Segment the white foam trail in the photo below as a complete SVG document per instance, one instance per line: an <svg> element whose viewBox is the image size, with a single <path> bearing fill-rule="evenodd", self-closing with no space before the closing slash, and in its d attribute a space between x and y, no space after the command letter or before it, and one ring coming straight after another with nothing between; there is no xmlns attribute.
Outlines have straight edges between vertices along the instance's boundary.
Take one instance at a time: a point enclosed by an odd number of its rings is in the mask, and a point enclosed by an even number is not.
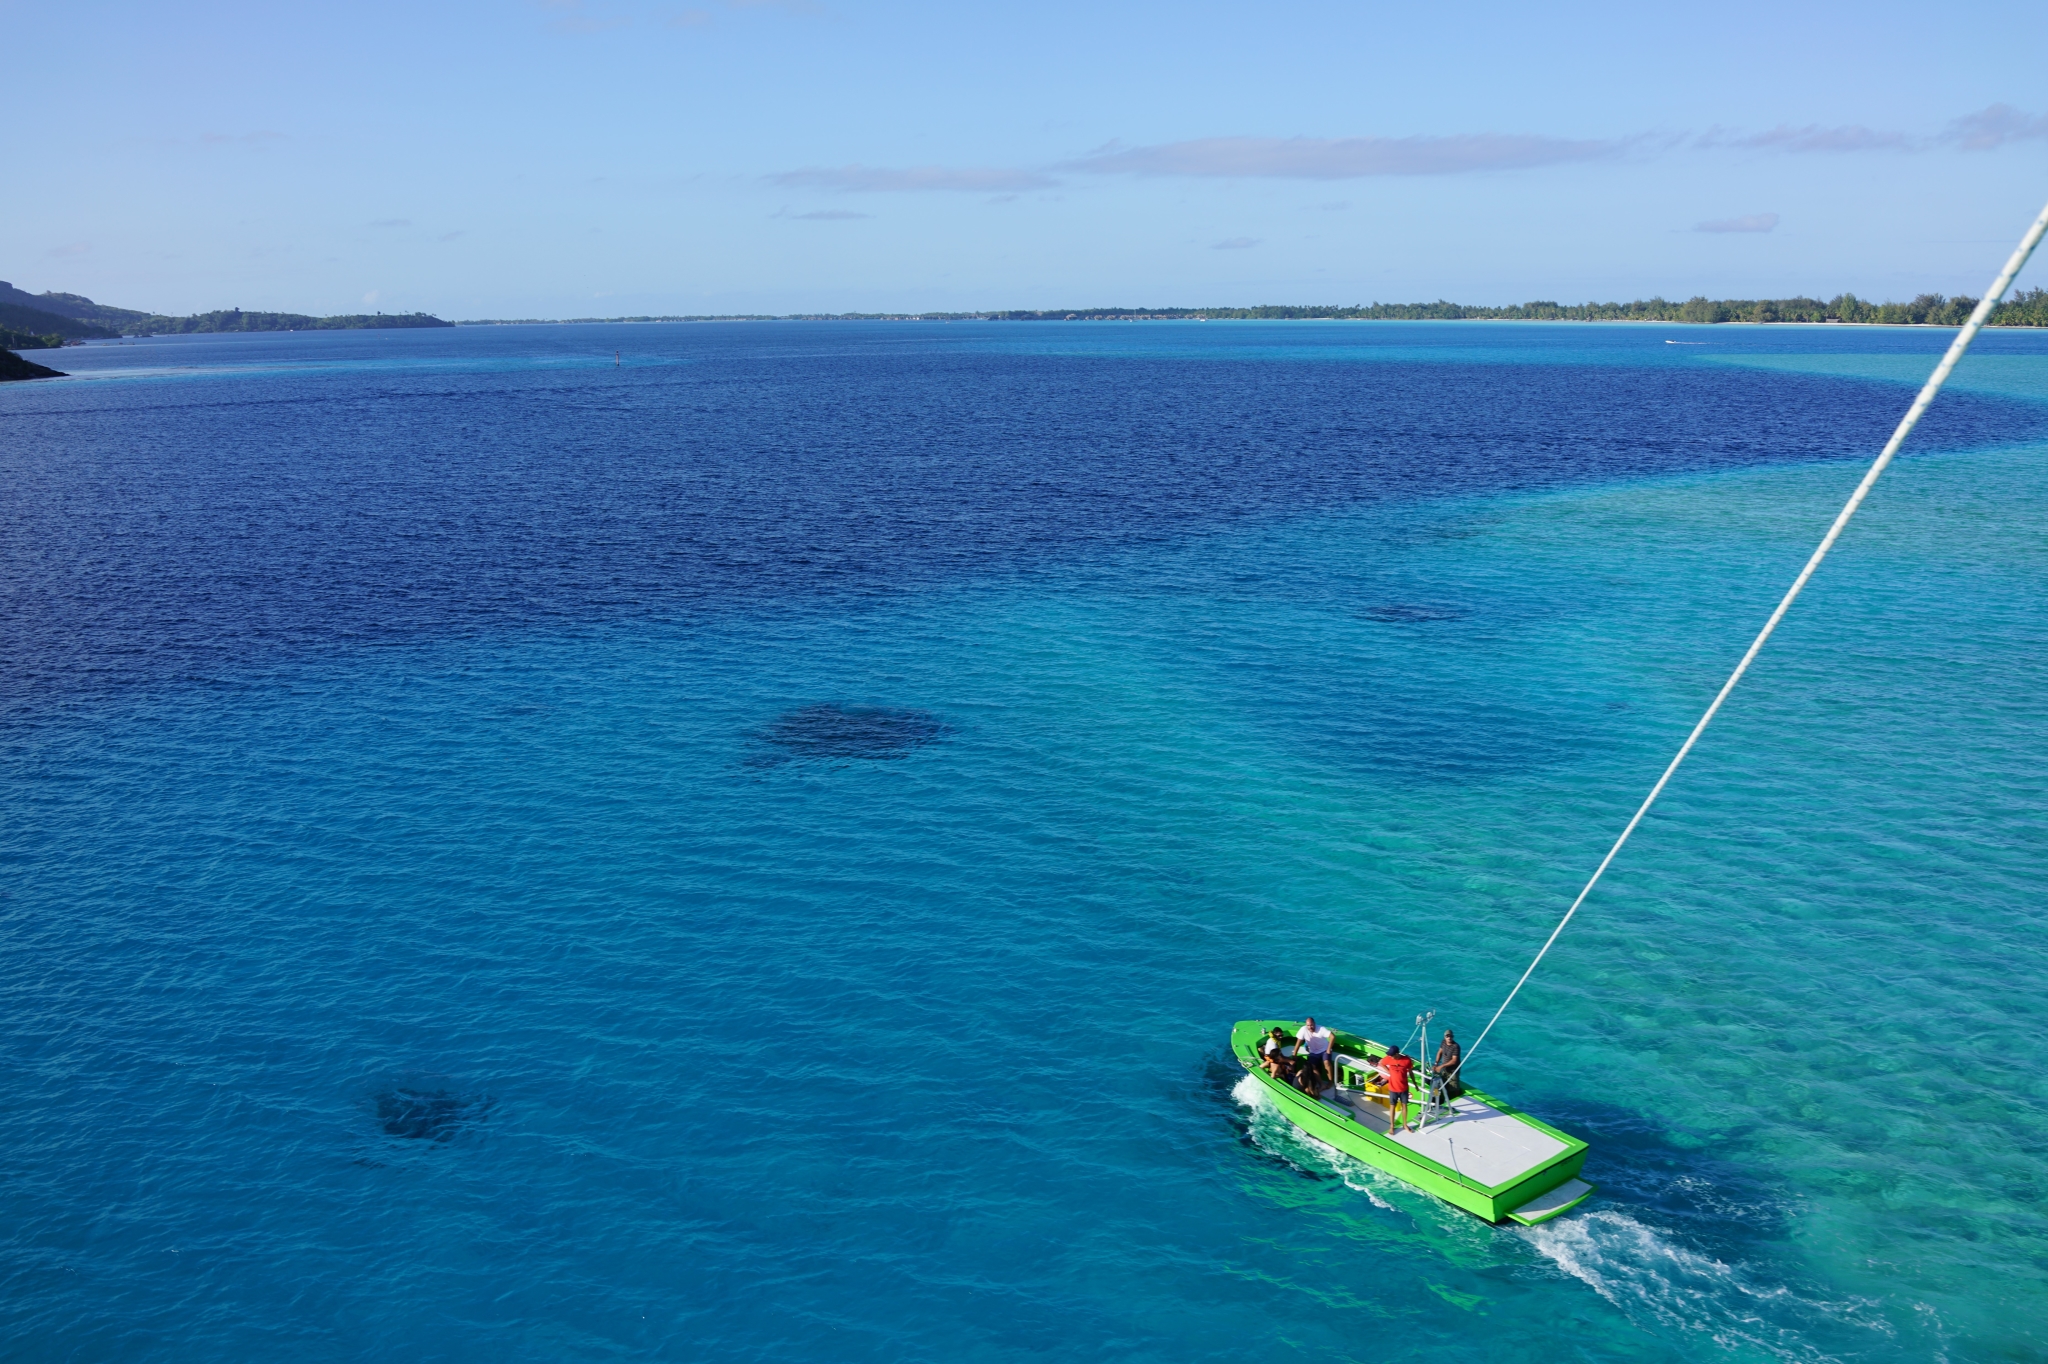
<svg viewBox="0 0 2048 1364"><path fill-rule="evenodd" d="M1565 1273L1578 1279L1644 1329L1700 1332L1725 1349L1766 1355L1798 1364L1825 1364L1838 1358L1810 1342L1808 1334L1846 1325L1893 1336L1876 1299L1833 1302L1764 1283L1746 1269L1694 1251L1616 1208L1600 1208L1568 1215L1517 1234ZM1386 1196L1412 1192L1393 1177L1310 1136L1291 1123L1257 1078L1247 1073L1232 1087L1232 1098L1249 1110L1251 1138L1261 1149L1308 1173L1334 1174L1381 1209L1397 1210ZM1484 1224L1418 1195L1433 1206L1442 1206L1456 1225L1487 1234Z"/></svg>
<svg viewBox="0 0 2048 1364"><path fill-rule="evenodd" d="M1787 1286L1757 1283L1745 1269L1690 1250L1617 1209L1605 1208L1566 1216L1521 1233L1536 1250L1641 1325L1702 1332L1723 1348L1761 1350L1780 1359L1812 1364L1837 1358L1809 1343L1800 1327L1839 1322L1893 1335L1875 1300L1831 1302L1799 1295Z"/></svg>
<svg viewBox="0 0 2048 1364"><path fill-rule="evenodd" d="M1391 1211L1395 1206L1383 1197L1379 1188L1396 1181L1375 1168L1315 1138L1295 1126L1275 1104L1255 1076L1247 1072L1232 1089L1232 1098L1252 1111L1250 1134L1256 1146L1310 1173L1337 1175L1347 1187L1366 1196L1377 1207Z"/></svg>

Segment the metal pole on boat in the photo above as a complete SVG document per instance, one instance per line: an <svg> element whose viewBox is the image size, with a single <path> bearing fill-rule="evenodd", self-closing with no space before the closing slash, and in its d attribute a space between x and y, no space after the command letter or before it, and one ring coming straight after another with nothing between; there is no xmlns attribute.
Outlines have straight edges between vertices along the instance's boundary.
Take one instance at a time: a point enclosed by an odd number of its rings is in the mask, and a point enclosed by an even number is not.
<svg viewBox="0 0 2048 1364"><path fill-rule="evenodd" d="M1416 1119L1418 1131L1427 1127L1430 1116L1431 1094L1429 1086L1429 1051L1427 1027L1434 1015L1434 1010L1425 1012L1417 1018L1418 1040L1417 1069L1421 1070L1425 1097L1420 1113Z"/></svg>

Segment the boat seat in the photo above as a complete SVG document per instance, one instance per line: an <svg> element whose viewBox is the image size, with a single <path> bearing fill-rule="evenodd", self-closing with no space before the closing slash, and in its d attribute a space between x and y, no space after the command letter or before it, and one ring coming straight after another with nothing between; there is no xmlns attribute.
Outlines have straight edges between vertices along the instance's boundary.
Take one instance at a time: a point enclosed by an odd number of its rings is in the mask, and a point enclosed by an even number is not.
<svg viewBox="0 0 2048 1364"><path fill-rule="evenodd" d="M1338 1052L1333 1054L1341 1077L1343 1072L1347 1070L1364 1074L1373 1072L1375 1068L1371 1061L1346 1053ZM1380 1094L1385 1091L1374 1089L1368 1089L1368 1093ZM1353 1085L1348 1087L1363 1089L1365 1085Z"/></svg>

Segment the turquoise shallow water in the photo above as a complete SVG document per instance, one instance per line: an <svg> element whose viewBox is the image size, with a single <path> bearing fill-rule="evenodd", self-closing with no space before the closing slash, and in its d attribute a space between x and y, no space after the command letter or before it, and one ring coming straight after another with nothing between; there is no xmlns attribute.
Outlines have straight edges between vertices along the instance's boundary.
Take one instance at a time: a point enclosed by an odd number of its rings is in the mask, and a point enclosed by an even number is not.
<svg viewBox="0 0 2048 1364"><path fill-rule="evenodd" d="M1859 469L1813 461L1331 505L845 597L792 595L685 613L594 613L248 658L203 677L139 682L18 715L6 733L5 1334L26 1359L348 1358L1351 1359L1427 1350L1488 1359L2027 1359L2048 1355L2048 1028L2042 758L2048 747L2043 445L2030 438L1917 456L1899 464L1662 805L1494 1039L1480 1082L1593 1142L1594 1202L1543 1230L1492 1229L1304 1141L1249 1098L1222 1045L1233 1018L1311 1012L1384 1036L1430 1007L1471 1035L1527 959L1810 548ZM776 743L777 721L823 704L926 714L899 749L821 755ZM2002 357L1994 392L2019 403L2048 401L2048 352ZM1838 358L1815 344L1785 367L1890 381L1891 356Z"/></svg>

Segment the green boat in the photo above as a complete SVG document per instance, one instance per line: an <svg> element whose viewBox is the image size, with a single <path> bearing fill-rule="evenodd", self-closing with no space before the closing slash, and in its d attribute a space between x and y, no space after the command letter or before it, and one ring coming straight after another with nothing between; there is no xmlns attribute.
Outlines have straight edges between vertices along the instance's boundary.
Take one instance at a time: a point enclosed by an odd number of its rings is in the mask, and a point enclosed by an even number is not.
<svg viewBox="0 0 2048 1364"><path fill-rule="evenodd" d="M1571 1210L1595 1190L1579 1177L1588 1145L1480 1091L1465 1087L1457 1097L1416 1107L1410 1118L1419 1130L1391 1131L1387 1106L1368 1081L1373 1067L1389 1048L1357 1035L1334 1029L1337 1084L1314 1097L1266 1073L1258 1059L1258 1048L1272 1026L1293 1034L1297 1025L1284 1020L1246 1020L1233 1025L1231 1051L1281 1111L1300 1131L1488 1221L1536 1225ZM1416 1093L1427 1094L1430 1078L1418 1064Z"/></svg>

